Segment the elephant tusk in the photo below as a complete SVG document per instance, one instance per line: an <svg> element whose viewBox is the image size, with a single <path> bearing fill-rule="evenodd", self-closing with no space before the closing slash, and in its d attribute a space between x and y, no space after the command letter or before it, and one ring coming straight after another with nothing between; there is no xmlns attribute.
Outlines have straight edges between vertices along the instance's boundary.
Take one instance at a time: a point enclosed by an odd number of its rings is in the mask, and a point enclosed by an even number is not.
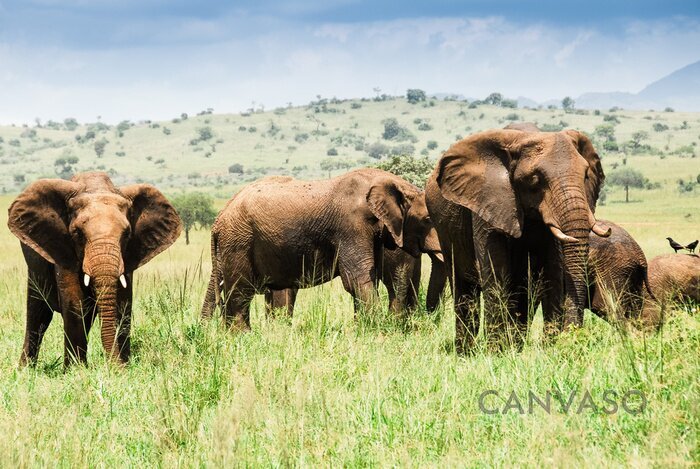
<svg viewBox="0 0 700 469"><path fill-rule="evenodd" d="M219 285L221 288L224 284L224 282L222 279L219 283Z"/></svg>
<svg viewBox="0 0 700 469"><path fill-rule="evenodd" d="M555 237L562 242L569 243L575 243L579 240L575 238L567 235L563 233L560 229L552 225L549 225L550 230Z"/></svg>
<svg viewBox="0 0 700 469"><path fill-rule="evenodd" d="M441 262L444 262L444 257L441 252L434 252L433 255L435 258Z"/></svg>
<svg viewBox="0 0 700 469"><path fill-rule="evenodd" d="M125 276L122 274L121 276L120 274L119 280L123 288L127 288L127 284Z"/></svg>
<svg viewBox="0 0 700 469"><path fill-rule="evenodd" d="M85 287L89 286L90 280L90 276L88 274L84 274L83 282Z"/></svg>
<svg viewBox="0 0 700 469"><path fill-rule="evenodd" d="M606 238L610 236L612 231L611 228L597 221L593 225L591 229L595 234L601 237Z"/></svg>

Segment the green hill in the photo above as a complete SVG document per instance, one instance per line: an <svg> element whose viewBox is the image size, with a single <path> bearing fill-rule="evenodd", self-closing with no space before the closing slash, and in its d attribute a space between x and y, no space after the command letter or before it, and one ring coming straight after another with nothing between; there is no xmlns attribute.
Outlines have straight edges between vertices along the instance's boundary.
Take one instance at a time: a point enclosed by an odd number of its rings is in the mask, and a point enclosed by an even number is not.
<svg viewBox="0 0 700 469"><path fill-rule="evenodd" d="M0 190L6 193L17 192L30 181L72 171L106 170L119 182L147 181L166 188L200 187L217 188L223 198L228 196L233 188L266 174L289 174L306 179L327 177L327 171L321 169L321 160L332 158L339 167L360 166L377 163L369 154L376 157L387 153L424 154L435 159L455 140L481 130L502 127L514 120L532 121L544 126L575 128L593 135L596 126L613 123L615 139L620 143L630 140L633 133L642 130L648 132L650 151L640 153L641 157L654 153L655 160L665 157L668 165L647 175L654 182L669 182L675 177L686 176L685 170L674 175L676 152L695 153L700 129L700 113L690 113L619 111L615 112L581 111L570 113L557 109L516 109L435 99L410 105L404 98L390 98L381 102L367 99L343 101L321 99L306 106L233 114L203 114L161 122L123 122L118 125L82 123L76 127L74 120L26 127L0 126ZM383 120L393 118L405 129L396 139L385 140ZM601 141L596 140L606 165L622 161L620 153L603 151ZM243 174L229 173L229 166L240 164ZM78 158L76 164L55 164L72 157ZM102 156L97 155L96 142L104 148ZM668 130L658 132L652 130L659 125ZM609 115L620 122L603 120ZM695 173L700 172L695 159Z"/></svg>

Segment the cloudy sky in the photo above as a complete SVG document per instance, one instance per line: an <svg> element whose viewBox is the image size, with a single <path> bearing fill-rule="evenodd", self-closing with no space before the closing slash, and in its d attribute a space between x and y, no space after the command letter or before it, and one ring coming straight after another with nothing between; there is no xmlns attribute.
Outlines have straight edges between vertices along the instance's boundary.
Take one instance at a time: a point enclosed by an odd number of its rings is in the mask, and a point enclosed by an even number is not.
<svg viewBox="0 0 700 469"><path fill-rule="evenodd" d="M376 87L389 94L403 94L407 88L417 87L432 93L447 92L480 98L495 90L509 97L525 96L541 101L591 91L639 91L647 84L687 64L700 60L700 1L605 1L433 0L429 2L365 0L295 0L284 2L265 0L216 1L151 0L0 0L0 124L75 117L82 121L134 119L166 119L212 107L217 112L235 112L261 104L269 108L289 103L304 104L317 95L344 97L372 96Z"/></svg>

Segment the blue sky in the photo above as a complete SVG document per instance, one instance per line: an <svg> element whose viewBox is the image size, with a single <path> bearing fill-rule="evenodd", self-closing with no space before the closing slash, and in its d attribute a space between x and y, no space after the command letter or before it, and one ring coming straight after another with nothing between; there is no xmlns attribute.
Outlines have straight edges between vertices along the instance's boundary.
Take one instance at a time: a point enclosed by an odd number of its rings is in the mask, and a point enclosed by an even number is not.
<svg viewBox="0 0 700 469"><path fill-rule="evenodd" d="M35 117L59 119L69 116L91 121L98 115L111 122L123 119L162 119L211 107L217 112L234 112L262 103L268 108L288 103L303 104L317 95L345 97L371 96L375 86L390 94L403 94L408 87L418 87L430 92L451 92L477 98L497 90L510 97L525 96L542 100L593 91L638 91L648 83L700 58L700 1L538 1L433 1L429 2L344 0L275 2L267 0L220 1L108 0L0 0L0 122L32 122Z"/></svg>

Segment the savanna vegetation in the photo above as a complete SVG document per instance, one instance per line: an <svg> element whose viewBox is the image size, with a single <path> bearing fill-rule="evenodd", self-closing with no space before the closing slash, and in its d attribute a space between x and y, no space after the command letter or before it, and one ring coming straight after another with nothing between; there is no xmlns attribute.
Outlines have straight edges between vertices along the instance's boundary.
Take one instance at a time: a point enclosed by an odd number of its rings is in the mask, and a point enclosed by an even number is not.
<svg viewBox="0 0 700 469"><path fill-rule="evenodd" d="M264 110L254 107L241 114L183 114L165 122L78 123L75 119L0 128L0 206L7 208L19 190L38 177L68 177L76 171L105 170L117 184L141 181L156 184L192 215L188 244L182 239L134 274L135 302L131 363L122 370L105 363L97 327L91 332L87 368L76 366L64 373L61 317L55 314L35 369L16 368L23 339L26 272L18 241L5 229L0 229L0 426L0 463L4 466L311 466L466 466L517 465L691 466L700 460L700 325L697 307L679 304L668 309L666 323L658 334L629 330L587 314L584 327L544 344L540 339L541 315L535 315L533 330L524 349L494 353L479 348L470 356L457 356L453 349L454 319L449 300L432 315L422 309L398 318L383 312L353 320L352 302L338 281L300 292L293 319L277 313L266 317L261 297L253 303L253 332L235 335L225 331L219 321L200 323L199 313L211 267L209 251L210 196L218 210L241 185L267 174L289 174L301 178L326 178L356 166L379 165L401 173L418 186L440 153L456 140L471 133L520 121L533 121L546 131L574 127L591 135L611 178L602 195L596 216L617 222L635 237L649 258L669 251L666 236L688 243L700 235L700 168L697 145L700 140L700 114L663 111L635 112L620 110L580 111L568 100L564 109L521 109L495 92L480 103L433 98L413 89L407 99L382 95L369 99L343 101L321 97L305 106ZM628 390L641 391L647 400L643 412L609 411L605 391L615 391L618 405ZM548 391L572 400L570 409L554 398L550 414L538 406L528 409L529 393L542 398ZM485 391L494 391L485 402L491 414L480 409L479 398ZM580 405L588 391L596 408ZM0 210L0 225L6 226L6 209ZM522 403L522 414L510 395Z"/></svg>

